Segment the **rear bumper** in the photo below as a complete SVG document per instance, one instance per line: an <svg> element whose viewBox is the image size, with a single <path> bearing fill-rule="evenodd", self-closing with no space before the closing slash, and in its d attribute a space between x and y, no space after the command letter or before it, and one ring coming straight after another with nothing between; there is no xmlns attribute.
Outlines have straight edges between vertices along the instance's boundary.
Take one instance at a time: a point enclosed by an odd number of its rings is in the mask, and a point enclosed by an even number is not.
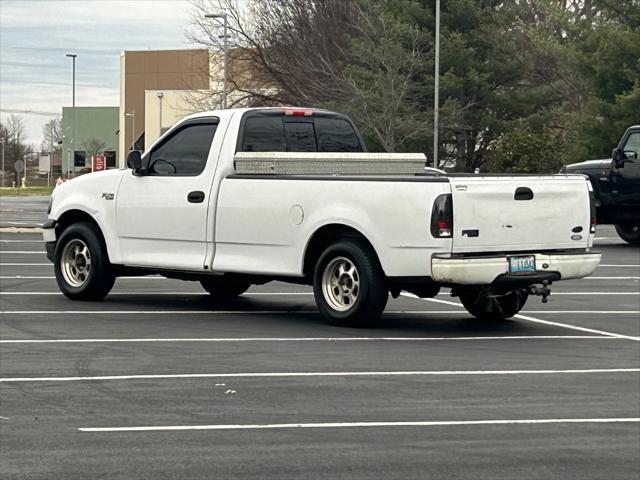
<svg viewBox="0 0 640 480"><path fill-rule="evenodd" d="M453 258L438 256L432 257L432 277L434 281L445 284L466 285L487 285L497 283L533 284L546 280L552 281L586 277L595 271L601 260L601 254L596 252L592 253L581 252L574 254L549 254L535 253L536 272L528 274L509 274L509 255L485 257Z"/></svg>

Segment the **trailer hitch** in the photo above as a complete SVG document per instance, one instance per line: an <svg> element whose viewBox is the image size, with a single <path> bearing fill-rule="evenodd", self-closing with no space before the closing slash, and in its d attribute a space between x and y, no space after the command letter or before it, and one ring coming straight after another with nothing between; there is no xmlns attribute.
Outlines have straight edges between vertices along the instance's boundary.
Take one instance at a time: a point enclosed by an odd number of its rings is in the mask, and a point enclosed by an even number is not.
<svg viewBox="0 0 640 480"><path fill-rule="evenodd" d="M549 282L548 280L543 280L541 285L531 285L529 288L529 294L543 297L541 299L542 303L548 303L548 298L551 293L550 289L548 288Z"/></svg>

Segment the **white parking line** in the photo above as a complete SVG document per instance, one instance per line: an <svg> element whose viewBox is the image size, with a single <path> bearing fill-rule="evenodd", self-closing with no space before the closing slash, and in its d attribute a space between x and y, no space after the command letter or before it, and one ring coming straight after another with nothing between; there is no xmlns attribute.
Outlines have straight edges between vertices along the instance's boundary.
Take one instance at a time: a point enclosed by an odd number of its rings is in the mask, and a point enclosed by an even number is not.
<svg viewBox="0 0 640 480"><path fill-rule="evenodd" d="M623 338L635 341L640 341L640 336L632 336L619 334L611 332L581 327L576 326L563 323L549 321L535 318L519 314L514 317L516 318L528 321L552 326L556 326L591 333L601 333L599 334L614 336L618 338Z"/></svg>
<svg viewBox="0 0 640 480"><path fill-rule="evenodd" d="M640 280L640 276L607 276L605 277L587 277L581 280ZM151 275L147 276L128 276L118 277L118 280L130 280L134 279L136 280L145 279L169 280L180 281L177 279L173 279L162 276L154 276ZM0 279L55 279L55 276L34 276L12 275L8 275L6 276L0 276Z"/></svg>
<svg viewBox="0 0 640 480"><path fill-rule="evenodd" d="M255 430L278 429L317 428L328 428L415 427L473 426L490 425L553 424L616 423L640 423L640 418L630 417L617 418L582 418L548 419L513 419L450 421L412 421L376 422L336 422L314 423L246 424L183 425L118 427L81 427L77 429L82 432L128 432L161 431L210 430Z"/></svg>
<svg viewBox="0 0 640 480"><path fill-rule="evenodd" d="M488 340L559 339L567 340L582 339L594 339L615 340L615 337L600 335L520 335L513 336L478 336L456 337L255 337L233 338L135 338L85 339L56 339L0 340L0 344L39 344L62 343L66 344L73 343L190 343L203 342L207 343L282 342L410 342L441 341L469 341Z"/></svg>
<svg viewBox="0 0 640 480"><path fill-rule="evenodd" d="M58 315L71 315L75 314L79 315L100 314L117 315L136 314L161 315L208 314L299 314L318 313L317 310L299 310L294 310L0 310L1 314L24 315L45 315L49 316ZM590 310L586 311L582 310L578 311L566 310L534 310L522 312L529 314L596 314L619 315L636 315L640 314L640 310L620 310L612 311ZM461 305L458 310L385 310L384 314L397 314L409 315L432 314L445 314L443 315L468 314Z"/></svg>
<svg viewBox="0 0 640 480"><path fill-rule="evenodd" d="M46 255L46 251L4 251L0 250L0 255L3 254L29 254Z"/></svg>
<svg viewBox="0 0 640 480"><path fill-rule="evenodd" d="M472 370L450 371L377 371L315 372L262 372L240 373L207 373L185 374L151 374L129 375L82 376L74 377L6 377L0 378L0 383L51 382L95 381L157 379L187 379L210 378L292 378L315 377L357 377L380 376L458 376L515 375L578 374L621 373L640 373L640 368L613 368L609 369L522 370Z"/></svg>
<svg viewBox="0 0 640 480"><path fill-rule="evenodd" d="M39 244L44 243L44 240L16 240L0 239L0 243L37 243Z"/></svg>
<svg viewBox="0 0 640 480"><path fill-rule="evenodd" d="M175 279L171 279L166 277L160 276L125 276L123 277L118 277L117 280L165 280L173 280L179 282L182 280ZM13 275L8 276L0 276L0 279L55 279L55 276L33 276Z"/></svg>
<svg viewBox="0 0 640 480"><path fill-rule="evenodd" d="M640 276L623 276L619 277L613 276L614 277L608 276L606 277L586 277L582 280L636 280L640 279Z"/></svg>
<svg viewBox="0 0 640 480"><path fill-rule="evenodd" d="M609 311L605 310L526 310L521 313L532 314L603 314L612 315L610 314L619 315L640 315L640 310L613 310Z"/></svg>
<svg viewBox="0 0 640 480"><path fill-rule="evenodd" d="M553 322L519 314L517 314L512 317L531 322L560 327L583 332L611 336L636 341L640 341L640 337L624 335L606 331L593 329L557 322ZM438 299L428 298L422 299L422 300L444 304L459 307L463 307L460 303ZM401 295L418 299L419 297L409 293L403 293Z"/></svg>
<svg viewBox="0 0 640 480"><path fill-rule="evenodd" d="M108 295L113 296L133 296L150 295L157 296L180 295L203 295L207 296L211 294L204 292L180 291L168 292L161 292L153 291L151 292L113 292ZM251 292L242 294L242 296L312 296L314 292ZM631 295L640 296L640 292L553 292L552 296L565 295ZM62 292L15 292L1 291L0 295L62 295ZM449 296L448 292L438 294Z"/></svg>
<svg viewBox="0 0 640 480"><path fill-rule="evenodd" d="M640 268L640 264L600 264L597 268L603 267L610 268L614 267L619 268Z"/></svg>
<svg viewBox="0 0 640 480"><path fill-rule="evenodd" d="M0 266L49 266L53 267L53 263L47 262L49 263L0 263Z"/></svg>

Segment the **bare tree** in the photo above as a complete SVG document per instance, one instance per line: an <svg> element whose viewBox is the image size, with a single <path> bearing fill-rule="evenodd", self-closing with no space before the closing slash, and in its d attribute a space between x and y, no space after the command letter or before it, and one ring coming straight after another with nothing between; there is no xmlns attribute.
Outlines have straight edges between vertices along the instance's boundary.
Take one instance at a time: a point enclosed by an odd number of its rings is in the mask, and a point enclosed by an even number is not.
<svg viewBox="0 0 640 480"><path fill-rule="evenodd" d="M3 138L5 138L5 170L10 171L14 170L13 166L16 160L24 160L26 156L34 150L28 144L24 143L25 129L24 122L21 116L12 114L8 118L5 126L0 126ZM17 173L13 172L16 179L17 179Z"/></svg>
<svg viewBox="0 0 640 480"><path fill-rule="evenodd" d="M51 120L44 125L42 129L43 139L41 143L41 151L60 151L62 146L58 143L61 141L62 135L61 118L57 118Z"/></svg>
<svg viewBox="0 0 640 480"><path fill-rule="evenodd" d="M296 105L345 110L382 149L389 151L400 149L414 138L431 130L429 101L425 102L426 63L431 56L431 39L416 28L408 27L381 8L363 10L354 0L193 0L193 29L189 34L192 41L206 47L212 52L214 63L221 58L220 28L203 17L207 13L227 12L232 46L229 52L230 76L230 105ZM199 108L209 108L220 103L220 91L214 91L207 95L192 98ZM219 84L219 70L214 70L212 84Z"/></svg>
<svg viewBox="0 0 640 480"><path fill-rule="evenodd" d="M87 153L89 157L95 156L103 152L106 145L104 141L96 138L91 138L82 143L82 147Z"/></svg>

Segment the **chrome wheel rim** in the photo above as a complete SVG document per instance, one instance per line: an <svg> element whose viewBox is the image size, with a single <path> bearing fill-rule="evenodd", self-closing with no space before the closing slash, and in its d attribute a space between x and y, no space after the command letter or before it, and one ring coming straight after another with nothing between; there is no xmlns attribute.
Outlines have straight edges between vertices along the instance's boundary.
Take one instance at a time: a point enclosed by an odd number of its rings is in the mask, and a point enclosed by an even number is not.
<svg viewBox="0 0 640 480"><path fill-rule="evenodd" d="M337 257L327 264L324 270L322 280L322 290L324 298L331 308L337 311L343 312L353 308L357 300L360 291L359 284L359 274L355 266L352 261L345 257Z"/></svg>
<svg viewBox="0 0 640 480"><path fill-rule="evenodd" d="M66 282L73 287L81 287L88 281L91 271L92 266L91 261L91 254L87 245L81 239L73 239L65 245L61 257L61 272Z"/></svg>

